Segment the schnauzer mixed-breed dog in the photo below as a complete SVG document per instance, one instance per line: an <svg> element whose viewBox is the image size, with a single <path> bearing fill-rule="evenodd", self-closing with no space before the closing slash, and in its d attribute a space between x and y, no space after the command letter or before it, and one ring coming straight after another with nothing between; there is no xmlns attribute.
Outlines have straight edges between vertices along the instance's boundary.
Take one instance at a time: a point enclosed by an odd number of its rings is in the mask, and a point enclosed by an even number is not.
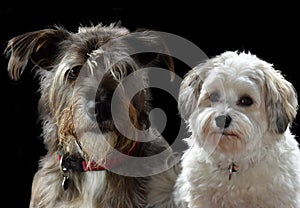
<svg viewBox="0 0 300 208"><path fill-rule="evenodd" d="M124 174L117 174L126 166L132 166L137 173L141 168L146 168L150 173L154 167L139 167L125 161L130 157L148 157L169 149L168 142L153 129L149 120L148 114L151 108L151 96L147 86L147 75L135 77L129 86L146 86L131 98L127 97L125 87L119 87L125 78L145 66L154 66L158 63L158 59L165 59L157 53L156 57L151 56L146 61L133 52L140 50L134 48L149 47L149 52L154 51L150 47L159 47L163 45L159 37L150 31L145 30L137 33L135 37L130 37L131 31L117 24L106 26L100 24L95 26L80 27L76 33L71 32L60 26L27 33L13 38L9 41L5 53L9 56L8 71L13 80L18 80L27 67L29 61L34 64L34 69L40 80L40 96L39 107L43 133L44 143L47 149L47 154L41 158L38 170L33 179L30 207L109 207L113 208L146 207L147 203L149 175L136 177ZM139 142L135 135L137 130L148 132L149 142ZM115 98L117 117L113 119L111 105L113 97ZM167 65L172 69L172 61L167 61ZM122 120L129 117L130 125ZM114 123L118 121L118 128ZM116 91L117 85L120 90Z"/></svg>
<svg viewBox="0 0 300 208"><path fill-rule="evenodd" d="M296 92L291 83L286 80L280 71L274 69L272 65L262 60L250 53L229 51L208 60L189 71L182 82L180 89L178 105L181 116L187 122L191 136L185 140L189 146L182 156L182 170L176 182L176 190L174 194L174 199L179 207L207 208L218 207L278 207L282 208L291 207L300 207L300 154L297 141L291 132L290 127L296 115L298 104Z"/></svg>

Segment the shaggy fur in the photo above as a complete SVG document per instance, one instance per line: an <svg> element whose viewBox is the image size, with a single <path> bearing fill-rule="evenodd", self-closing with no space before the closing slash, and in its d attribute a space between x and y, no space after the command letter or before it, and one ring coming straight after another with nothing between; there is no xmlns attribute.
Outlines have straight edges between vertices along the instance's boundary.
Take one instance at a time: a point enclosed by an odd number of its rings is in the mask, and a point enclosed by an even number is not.
<svg viewBox="0 0 300 208"><path fill-rule="evenodd" d="M300 154L297 142L290 130L290 126L295 118L298 105L296 93L291 83L284 78L280 71L275 70L272 65L249 53L240 52L225 52L197 66L188 73L182 82L179 95L179 109L189 128L191 136L185 140L189 147L182 156L182 170L177 180L174 198L178 207L206 208L237 207L278 207L282 208L293 207L300 207Z"/></svg>
<svg viewBox="0 0 300 208"><path fill-rule="evenodd" d="M70 168L64 169L63 162L73 156L79 157L85 161L88 168L95 164L105 166L110 159L115 159L112 150L117 150L122 153L137 157L145 157L157 154L169 148L167 142L151 128L148 116L150 109L151 98L150 93L147 89L147 76L143 79L138 78L130 85L145 86L132 100L127 99L125 90L116 92L115 97L118 104L118 122L123 131L127 131L126 137L120 133L114 124L111 113L111 100L116 88L126 76L133 73L143 66L152 66L157 63L158 57L150 58L145 61L138 56L131 53L137 47L148 47L149 51L154 51L158 52L163 44L157 36L149 31L140 31L136 37L126 38L130 33L127 29L115 24L108 26L99 25L81 28L75 33L68 31L62 27L49 28L24 34L13 38L9 41L5 53L10 57L8 67L9 73L13 80L18 80L30 61L35 64L34 69L40 80L40 92L41 96L39 104L40 116L43 127L43 140L48 152L40 161L39 168L33 179L30 206L32 208L94 207L117 208L147 207L147 195L151 195L148 191L147 185L151 177L134 177L118 174L111 170L89 171L78 171ZM143 130L147 133L151 142L137 142L134 137L136 136L136 129ZM123 118L129 115L133 128L129 128L126 123L122 123ZM122 169L122 161L114 167ZM68 181L62 189L62 184L64 180ZM145 164L150 172L153 167L149 167ZM172 63L168 64L172 70ZM160 52L165 55L165 50ZM130 40L137 44L131 44ZM137 171L141 167L135 167ZM127 137L132 134L132 138Z"/></svg>

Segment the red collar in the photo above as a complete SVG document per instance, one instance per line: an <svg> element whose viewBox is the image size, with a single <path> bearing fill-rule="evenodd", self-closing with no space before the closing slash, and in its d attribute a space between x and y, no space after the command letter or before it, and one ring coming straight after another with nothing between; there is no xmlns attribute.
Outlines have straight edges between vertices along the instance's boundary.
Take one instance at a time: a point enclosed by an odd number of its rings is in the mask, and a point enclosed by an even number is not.
<svg viewBox="0 0 300 208"><path fill-rule="evenodd" d="M107 161L106 161L105 165L100 165L98 164L94 161L92 161L88 164L83 158L80 154L67 155L63 155L59 153L58 158L60 162L61 169L65 172L69 170L75 170L80 172L93 171L97 171L108 170L113 168L120 164L121 162L125 160L125 156L117 158L113 158ZM140 144L140 142L135 142L135 145L124 155L129 155L129 156L133 155L135 151L136 151Z"/></svg>

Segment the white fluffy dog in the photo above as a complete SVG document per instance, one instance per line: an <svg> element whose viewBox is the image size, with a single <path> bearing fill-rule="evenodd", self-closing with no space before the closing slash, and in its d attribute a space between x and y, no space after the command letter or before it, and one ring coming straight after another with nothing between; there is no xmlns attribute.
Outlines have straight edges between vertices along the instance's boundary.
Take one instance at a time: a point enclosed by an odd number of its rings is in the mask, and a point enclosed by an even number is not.
<svg viewBox="0 0 300 208"><path fill-rule="evenodd" d="M186 141L189 147L184 153L182 159L182 170L176 182L175 201L179 207L219 207L285 207L300 207L300 154L297 141L291 133L289 129L296 115L298 103L296 93L291 83L284 78L281 72L274 69L272 65L249 53L239 52L225 52L220 55L208 60L204 63L197 66L188 73L182 83L179 94L179 111L189 127L191 135Z"/></svg>

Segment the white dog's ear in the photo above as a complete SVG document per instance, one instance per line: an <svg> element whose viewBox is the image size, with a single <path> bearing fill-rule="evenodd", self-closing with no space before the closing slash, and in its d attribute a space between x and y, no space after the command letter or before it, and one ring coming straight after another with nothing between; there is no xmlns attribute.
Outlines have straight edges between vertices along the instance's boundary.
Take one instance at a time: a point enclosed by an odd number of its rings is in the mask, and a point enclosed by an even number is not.
<svg viewBox="0 0 300 208"><path fill-rule="evenodd" d="M8 69L10 77L15 80L18 80L23 72L27 65L29 60L40 67L45 69L49 69L52 65L55 58L54 54L57 54L58 47L60 42L66 39L70 35L66 31L61 28L57 28L55 29L47 29L31 32L26 33L15 37L8 41L8 43L4 53L9 58Z"/></svg>
<svg viewBox="0 0 300 208"><path fill-rule="evenodd" d="M265 71L266 88L266 105L267 115L270 120L269 125L270 130L274 133L278 133L281 134L285 132L289 124L295 119L298 107L297 95L293 85L284 78L280 71L275 70L271 69Z"/></svg>
<svg viewBox="0 0 300 208"><path fill-rule="evenodd" d="M178 106L179 112L180 114L183 119L188 120L192 112L193 112L197 105L197 101L199 97L203 82L203 77L201 76L204 68L205 67L201 64L195 67L186 74L182 82L179 91Z"/></svg>

